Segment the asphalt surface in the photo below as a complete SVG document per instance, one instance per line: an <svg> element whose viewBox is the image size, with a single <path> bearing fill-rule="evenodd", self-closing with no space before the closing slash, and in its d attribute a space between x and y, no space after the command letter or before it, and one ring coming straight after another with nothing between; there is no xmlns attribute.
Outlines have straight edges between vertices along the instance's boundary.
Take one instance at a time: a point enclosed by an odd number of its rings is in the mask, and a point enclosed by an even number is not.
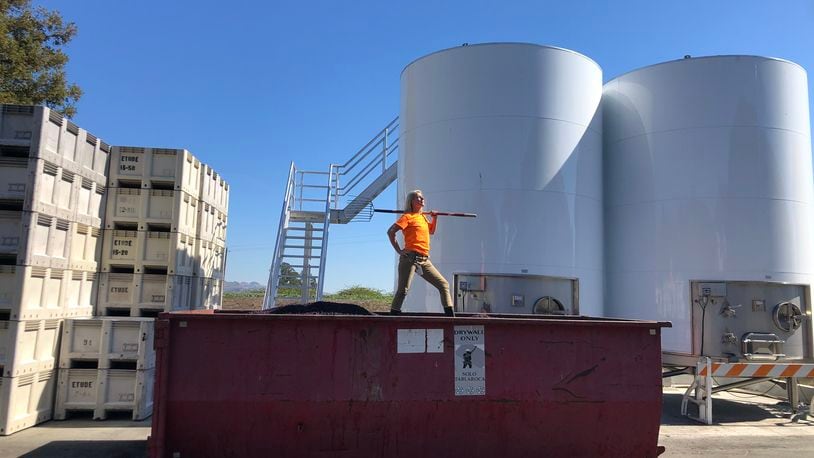
<svg viewBox="0 0 814 458"><path fill-rule="evenodd" d="M743 457L814 456L814 419L809 417L793 419L790 407L785 401L735 392L719 393L714 396L713 411L714 425L703 425L680 415L680 407L683 388L666 387L659 444L665 447L664 457L704 456L709 457ZM138 422L123 420L96 421L85 419L74 419L65 421L50 421L6 437L0 437L0 457L116 458L147 457L147 438L150 433L150 419Z"/></svg>
<svg viewBox="0 0 814 458"><path fill-rule="evenodd" d="M714 394L713 399L712 425L704 425L681 415L680 408L684 388L664 388L664 402L660 432L659 445L666 446L664 457L703 456L712 457L757 457L814 456L814 419L807 416L794 418L789 404L785 401L735 391Z"/></svg>
<svg viewBox="0 0 814 458"><path fill-rule="evenodd" d="M108 458L138 458L147 456L147 444L146 439L150 433L151 418L142 421L118 420L95 421L88 419L75 419L63 421L49 421L8 436L0 437L0 457Z"/></svg>

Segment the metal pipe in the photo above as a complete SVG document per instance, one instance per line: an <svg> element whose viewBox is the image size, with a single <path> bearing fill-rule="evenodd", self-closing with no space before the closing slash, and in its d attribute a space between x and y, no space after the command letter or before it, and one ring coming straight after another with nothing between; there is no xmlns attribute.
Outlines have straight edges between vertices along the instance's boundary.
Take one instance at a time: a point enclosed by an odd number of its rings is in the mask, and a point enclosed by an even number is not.
<svg viewBox="0 0 814 458"><path fill-rule="evenodd" d="M753 378L747 379L740 381L718 386L712 388L711 392L714 393L731 389L747 386L765 381L772 380L772 377L764 377L762 378Z"/></svg>

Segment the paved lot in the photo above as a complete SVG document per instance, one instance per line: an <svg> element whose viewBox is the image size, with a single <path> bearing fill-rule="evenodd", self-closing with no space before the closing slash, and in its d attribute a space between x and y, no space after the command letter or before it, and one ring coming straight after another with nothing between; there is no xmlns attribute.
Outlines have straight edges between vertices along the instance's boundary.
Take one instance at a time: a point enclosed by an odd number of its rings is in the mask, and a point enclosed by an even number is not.
<svg viewBox="0 0 814 458"><path fill-rule="evenodd" d="M137 422L126 420L110 420L104 421L82 420L50 421L5 437L0 437L0 457L11 457L98 458L134 458L147 456L146 440L150 432L150 419Z"/></svg>
<svg viewBox="0 0 814 458"><path fill-rule="evenodd" d="M808 418L793 422L788 404L774 399L738 393L716 393L713 405L713 418L717 424L706 426L680 416L680 406L683 388L665 388L664 406L659 444L666 447L665 457L703 456L726 457L740 457L814 456L814 420ZM45 457L76 458L115 457L126 458L147 456L146 439L150 432L150 419L139 422L125 420L105 421L79 420L51 421L6 437L0 437L0 457Z"/></svg>
<svg viewBox="0 0 814 458"><path fill-rule="evenodd" d="M664 404L659 444L666 447L665 457L701 456L730 457L741 457L814 456L814 420L808 417L792 422L790 406L785 401L735 392L718 393L713 396L713 425L703 425L680 415L680 406L684 388L665 388Z"/></svg>

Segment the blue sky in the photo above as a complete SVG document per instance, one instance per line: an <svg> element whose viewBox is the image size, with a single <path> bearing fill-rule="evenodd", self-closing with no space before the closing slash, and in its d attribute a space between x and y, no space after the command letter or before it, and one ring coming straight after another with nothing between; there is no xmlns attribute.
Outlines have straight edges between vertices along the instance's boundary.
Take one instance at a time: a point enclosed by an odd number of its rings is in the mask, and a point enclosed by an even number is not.
<svg viewBox="0 0 814 458"><path fill-rule="evenodd" d="M748 54L788 58L814 73L814 1L733 1L445 1L376 2L366 1L162 1L34 0L35 4L58 10L80 30L69 48L68 78L84 89L75 122L111 144L186 148L221 173L231 184L227 280L266 282L290 160L303 169L327 170L328 164L343 162L399 112L399 75L404 66L420 56L464 43L525 42L565 47L592 57L603 69L605 81L636 68L689 55ZM372 222L332 226L328 255L326 292L357 284L388 290L393 288L393 254L384 232L393 218L376 216ZM395 200L395 184L374 203L378 207L391 207Z"/></svg>

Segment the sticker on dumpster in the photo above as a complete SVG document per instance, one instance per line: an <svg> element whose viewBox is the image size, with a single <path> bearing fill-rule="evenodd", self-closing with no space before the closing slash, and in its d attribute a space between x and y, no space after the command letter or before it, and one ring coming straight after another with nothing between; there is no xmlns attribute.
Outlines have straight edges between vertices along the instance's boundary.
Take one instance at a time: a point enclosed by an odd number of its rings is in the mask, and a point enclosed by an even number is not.
<svg viewBox="0 0 814 458"><path fill-rule="evenodd" d="M397 329L397 349L398 353L424 353L426 348L426 329Z"/></svg>
<svg viewBox="0 0 814 458"><path fill-rule="evenodd" d="M444 349L443 344L444 337L443 336L443 329L427 329L427 353L443 353Z"/></svg>
<svg viewBox="0 0 814 458"><path fill-rule="evenodd" d="M455 396L480 395L485 395L485 335L483 326L454 326L455 355Z"/></svg>
<svg viewBox="0 0 814 458"><path fill-rule="evenodd" d="M397 329L397 353L443 353L443 329Z"/></svg>

